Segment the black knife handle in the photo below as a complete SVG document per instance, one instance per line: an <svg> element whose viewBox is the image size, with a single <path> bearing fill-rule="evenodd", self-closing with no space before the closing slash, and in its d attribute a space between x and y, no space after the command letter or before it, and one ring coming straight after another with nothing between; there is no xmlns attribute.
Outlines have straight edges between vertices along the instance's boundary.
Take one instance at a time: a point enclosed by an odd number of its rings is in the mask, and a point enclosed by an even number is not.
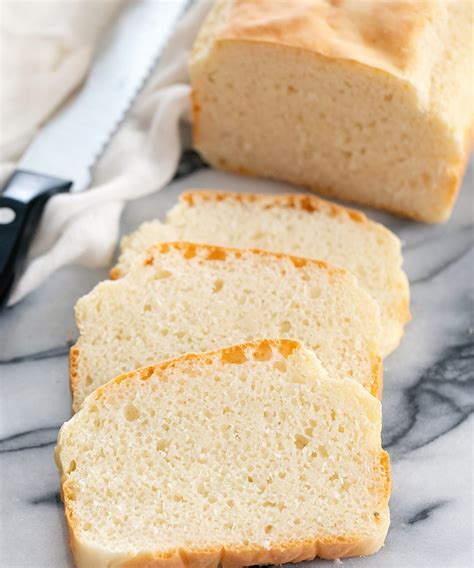
<svg viewBox="0 0 474 568"><path fill-rule="evenodd" d="M56 194L69 191L73 185L71 181L61 179L23 170L16 170L6 183L0 195L0 309L5 306L13 286L21 272L33 237L39 224L42 212L49 198Z"/></svg>

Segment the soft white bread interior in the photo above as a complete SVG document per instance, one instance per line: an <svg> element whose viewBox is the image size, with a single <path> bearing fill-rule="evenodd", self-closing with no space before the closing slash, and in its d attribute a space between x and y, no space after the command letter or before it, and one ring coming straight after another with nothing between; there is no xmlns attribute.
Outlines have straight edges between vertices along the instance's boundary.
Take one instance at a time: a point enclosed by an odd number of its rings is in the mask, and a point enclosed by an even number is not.
<svg viewBox="0 0 474 568"><path fill-rule="evenodd" d="M239 247L254 247L323 260L351 271L362 285L379 304L381 311L382 335L381 353L384 357L397 347L403 334L404 325L410 318L408 280L403 270L400 241L393 233L381 225L370 220L362 213L305 194L271 195L262 195L213 191L191 191L182 194L179 203L168 213L165 225L157 221L145 223L136 231L122 240L119 262L110 274L114 278L122 276L137 256L146 254L146 249L155 242L175 240L184 240Z"/></svg>
<svg viewBox="0 0 474 568"><path fill-rule="evenodd" d="M81 410L60 431L56 453L72 548L78 568L138 567L209 568L304 561L316 557L333 558L374 553L382 546L389 526L390 473L388 456L381 448L381 403L352 380L342 381L329 377L312 352L289 340L265 340L197 355L188 355L115 378L87 398Z"/></svg>
<svg viewBox="0 0 474 568"><path fill-rule="evenodd" d="M471 0L408 0L404 1L354 0L218 0L201 29L190 58L193 110L194 142L197 149L213 166L238 172L275 178L306 186L318 192L385 209L428 222L444 221L450 215L463 175L471 146L474 121L473 87L473 4Z"/></svg>
<svg viewBox="0 0 474 568"><path fill-rule="evenodd" d="M349 272L335 268L323 262L257 250L235 249L179 242L151 246L147 258L137 260L124 278L102 282L76 304L76 317L81 337L71 351L71 382L75 411L79 407L85 396L102 384L121 373L189 352L199 352L261 338L293 338L314 349L332 378L352 378L378 397L381 390L382 368L379 353L380 321L378 305Z"/></svg>

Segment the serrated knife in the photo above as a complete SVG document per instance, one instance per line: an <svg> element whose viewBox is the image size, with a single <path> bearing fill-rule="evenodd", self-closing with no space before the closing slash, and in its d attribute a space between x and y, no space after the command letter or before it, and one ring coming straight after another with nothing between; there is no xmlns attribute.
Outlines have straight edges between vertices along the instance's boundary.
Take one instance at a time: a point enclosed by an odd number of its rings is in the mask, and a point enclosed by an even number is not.
<svg viewBox="0 0 474 568"><path fill-rule="evenodd" d="M99 47L86 82L76 96L44 126L28 148L0 194L0 307L5 306L10 293L22 269L30 243L38 226L44 207L50 197L58 193L85 190L90 182L92 168L122 120L151 71L169 35L189 0L133 0L124 7Z"/></svg>

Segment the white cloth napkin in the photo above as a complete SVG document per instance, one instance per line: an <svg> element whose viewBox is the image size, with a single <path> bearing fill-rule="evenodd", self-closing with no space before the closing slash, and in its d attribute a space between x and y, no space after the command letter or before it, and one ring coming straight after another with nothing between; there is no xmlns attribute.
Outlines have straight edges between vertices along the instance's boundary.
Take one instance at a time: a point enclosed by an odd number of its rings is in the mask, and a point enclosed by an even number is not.
<svg viewBox="0 0 474 568"><path fill-rule="evenodd" d="M183 17L170 39L157 67L124 123L95 168L91 188L82 193L57 195L49 201L33 245L26 270L11 297L9 305L16 303L37 287L55 270L69 264L79 264L91 267L103 266L110 263L117 242L120 217L125 201L139 197L162 188L173 178L181 152L179 124L182 119L189 119L189 86L186 62L189 50L210 4L209 0L197 0ZM10 2L2 4L1 51L1 106L0 175L2 184L15 167L15 163L41 126L82 82L87 73L95 47L104 31L112 21L124 0L97 1L77 0L62 2L44 0L40 2Z"/></svg>

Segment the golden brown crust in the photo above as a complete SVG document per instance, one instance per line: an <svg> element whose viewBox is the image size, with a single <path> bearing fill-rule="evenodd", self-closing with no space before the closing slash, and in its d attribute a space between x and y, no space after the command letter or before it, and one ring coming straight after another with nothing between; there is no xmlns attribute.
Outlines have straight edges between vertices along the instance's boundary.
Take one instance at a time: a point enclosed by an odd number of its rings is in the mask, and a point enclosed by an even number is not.
<svg viewBox="0 0 474 568"><path fill-rule="evenodd" d="M387 232L389 231L382 225L368 219L364 213L320 198L313 195L300 193L290 194L265 194L243 193L215 190L192 189L185 192L180 195L180 201L190 207L194 206L197 199L204 201L219 202L230 200L240 204L260 202L266 202L266 208L271 208L275 207L293 209L299 209L310 213L322 211L332 217L343 216L350 221L367 224L368 228L372 228L376 227Z"/></svg>
<svg viewBox="0 0 474 568"><path fill-rule="evenodd" d="M74 409L75 394L77 390L78 376L78 363L80 352L78 347L78 343L77 343L71 347L69 354L69 377L70 387L73 403L73 410L75 411L78 409Z"/></svg>
<svg viewBox="0 0 474 568"><path fill-rule="evenodd" d="M368 0L363 11L355 4L333 0L321 0L297 3L279 2L272 0L221 0L214 10L221 15L214 30L216 42L233 41L255 42L282 45L332 58L350 60L401 76L415 65L418 58L420 37L435 17L441 17L443 13L442 7L428 1L411 0L384 2L377 0Z"/></svg>
<svg viewBox="0 0 474 568"><path fill-rule="evenodd" d="M381 357L377 356L373 356L372 370L372 374L373 378L370 387L370 393L378 399L380 400L382 396L383 388L383 362Z"/></svg>
<svg viewBox="0 0 474 568"><path fill-rule="evenodd" d="M197 255L199 250L207 252L206 260L215 261L223 261L230 255L237 259L241 258L245 254L251 254L275 259L288 260L297 268L301 268L307 266L316 266L325 270L330 274L335 275L345 275L352 278L356 281L355 277L348 271L342 268L335 267L324 261L294 256L283 253L256 248L247 248L243 249L185 241L166 242L156 243L147 249L148 256L143 260L143 266L149 266L153 265L155 260L154 253L163 254L167 254L173 249L179 251L185 259L192 259Z"/></svg>
<svg viewBox="0 0 474 568"><path fill-rule="evenodd" d="M385 482L384 487L384 492L382 496L382 502L387 502L390 497L391 493L391 484L390 461L390 456L387 451L382 451L380 461L381 467L384 473Z"/></svg>
<svg viewBox="0 0 474 568"><path fill-rule="evenodd" d="M95 399L101 398L104 392L114 385L133 378L139 375L139 380L148 380L154 373L158 373L160 380L163 378L159 373L171 368L178 368L184 364L188 364L194 361L202 360L207 364L212 364L212 358L220 354L222 364L243 364L246 360L244 350L251 349L255 349L253 356L255 360L259 360L260 354L263 349L270 347L276 348L284 358L288 358L296 348L302 347L301 343L295 340L282 338L283 339L264 339L247 342L232 346L199 353L186 353L180 356L162 361L156 364L128 372L113 379L97 389L93 395Z"/></svg>
<svg viewBox="0 0 474 568"><path fill-rule="evenodd" d="M325 559L334 559L352 556L362 556L376 552L382 546L385 534L377 538L370 538L359 536L336 536L298 541L291 541L274 545L267 549L263 547L253 546L245 547L220 547L198 550L187 550L181 549L155 555L151 553L139 555L132 559L120 564L121 568L216 568L220 565L224 568L239 568L243 566L294 563L312 560L317 557Z"/></svg>

